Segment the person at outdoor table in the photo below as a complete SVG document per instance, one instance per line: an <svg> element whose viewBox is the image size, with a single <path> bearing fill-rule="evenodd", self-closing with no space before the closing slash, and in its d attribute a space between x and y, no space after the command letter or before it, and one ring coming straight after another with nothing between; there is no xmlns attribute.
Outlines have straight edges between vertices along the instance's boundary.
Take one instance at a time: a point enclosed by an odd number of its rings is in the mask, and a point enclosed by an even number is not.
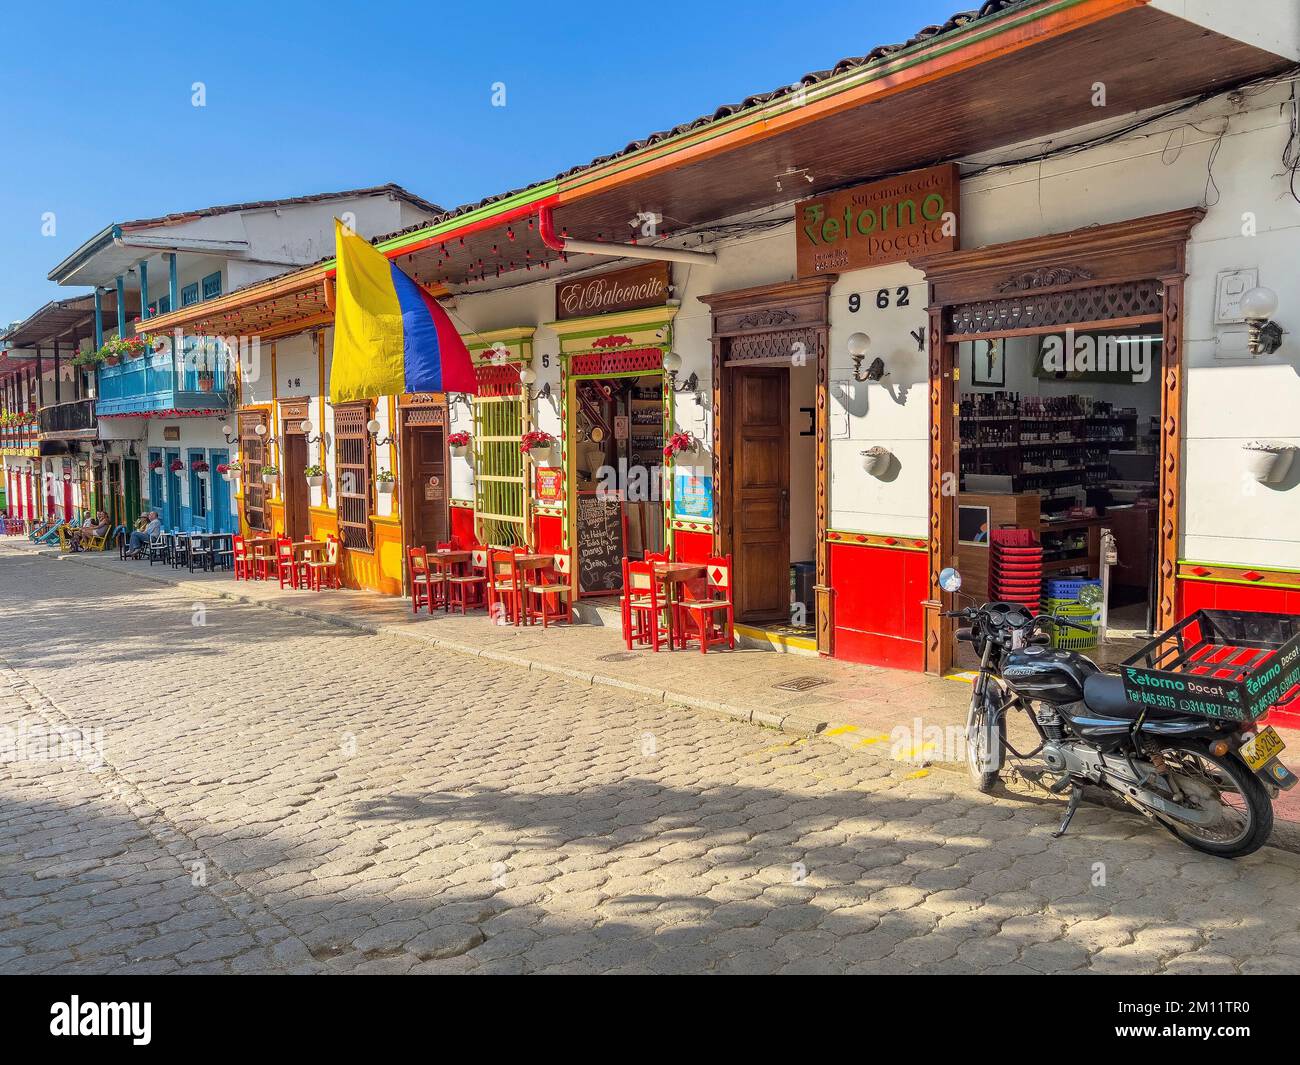
<svg viewBox="0 0 1300 1065"><path fill-rule="evenodd" d="M92 519L89 515L81 527L73 531L70 537L72 547L74 551L82 550L88 540L106 535L109 527L109 520L106 512L100 511Z"/></svg>
<svg viewBox="0 0 1300 1065"><path fill-rule="evenodd" d="M161 523L157 511L150 511L145 514L146 523L143 528L132 532L129 541L126 557L133 558L138 558L142 549L147 545L152 537L161 531Z"/></svg>

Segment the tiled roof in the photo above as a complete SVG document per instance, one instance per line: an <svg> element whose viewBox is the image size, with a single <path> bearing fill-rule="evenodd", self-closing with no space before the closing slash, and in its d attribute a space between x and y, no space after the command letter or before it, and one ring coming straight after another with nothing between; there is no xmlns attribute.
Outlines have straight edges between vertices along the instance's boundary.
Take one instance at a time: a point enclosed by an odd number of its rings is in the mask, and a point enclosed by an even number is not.
<svg viewBox="0 0 1300 1065"><path fill-rule="evenodd" d="M433 215L442 216L446 213L443 208L414 194L393 182L382 185L364 188L226 205L218 205L190 211L176 212L159 217L140 219L119 223L125 228L164 225L195 218L249 210L255 210L336 200L385 193L391 194Z"/></svg>
<svg viewBox="0 0 1300 1065"><path fill-rule="evenodd" d="M904 49L927 42L936 37L961 29L976 21L988 18L1014 7L1027 5L1037 0L987 0L978 9L956 13L942 23L925 27L901 44L879 46L861 56L842 59L829 69L806 73L794 82L764 93L749 96L737 103L722 105L712 112L666 130L653 133L641 139L632 141L620 149L564 171L552 178L536 182L443 212L433 220L418 223L372 239L377 243L416 232L520 194L552 180L562 180L672 138L806 89L840 74L886 60Z"/></svg>

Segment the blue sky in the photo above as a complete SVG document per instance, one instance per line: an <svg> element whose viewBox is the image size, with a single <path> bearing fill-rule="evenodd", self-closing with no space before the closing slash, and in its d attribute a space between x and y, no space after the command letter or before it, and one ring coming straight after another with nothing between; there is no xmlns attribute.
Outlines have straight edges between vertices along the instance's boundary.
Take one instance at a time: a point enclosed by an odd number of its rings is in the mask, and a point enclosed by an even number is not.
<svg viewBox="0 0 1300 1065"><path fill-rule="evenodd" d="M0 106L0 250L0 324L23 318L49 299L72 293L45 280L46 273L76 246L112 222L207 206L394 182L447 207L546 178L639 138L886 43L896 43L977 0L887 2L650 4L404 3L273 2L78 4L44 1L7 7L4 17L6 99ZM206 84L206 107L191 106L193 82ZM505 84L507 107L490 106L494 82ZM44 212L55 214L55 236L41 235Z"/></svg>

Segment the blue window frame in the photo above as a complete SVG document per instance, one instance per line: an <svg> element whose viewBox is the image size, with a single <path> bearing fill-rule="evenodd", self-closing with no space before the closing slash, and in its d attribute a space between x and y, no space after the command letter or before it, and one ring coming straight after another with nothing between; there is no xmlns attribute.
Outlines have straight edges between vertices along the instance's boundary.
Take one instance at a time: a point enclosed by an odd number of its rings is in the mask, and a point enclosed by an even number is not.
<svg viewBox="0 0 1300 1065"><path fill-rule="evenodd" d="M150 317L152 317L170 312L171 308L170 294L166 294L149 304Z"/></svg>
<svg viewBox="0 0 1300 1065"><path fill-rule="evenodd" d="M222 280L220 270L207 276L202 279L202 298L206 300L218 297L222 294Z"/></svg>
<svg viewBox="0 0 1300 1065"><path fill-rule="evenodd" d="M207 493L208 479L200 476L193 468L195 463L205 458L204 451L191 449L188 454L187 465L189 472L189 488L191 517L194 524L206 526L208 513L208 497Z"/></svg>
<svg viewBox="0 0 1300 1065"><path fill-rule="evenodd" d="M196 282L183 287L181 293L181 306L184 307L197 303L200 299L199 290L199 284Z"/></svg>

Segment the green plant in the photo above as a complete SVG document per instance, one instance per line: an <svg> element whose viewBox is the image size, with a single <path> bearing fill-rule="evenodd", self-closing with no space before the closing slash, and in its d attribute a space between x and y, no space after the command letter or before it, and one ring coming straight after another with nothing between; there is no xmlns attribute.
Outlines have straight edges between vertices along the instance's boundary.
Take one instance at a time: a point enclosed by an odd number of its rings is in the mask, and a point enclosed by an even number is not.
<svg viewBox="0 0 1300 1065"><path fill-rule="evenodd" d="M280 472L279 467L273 464L267 463L261 466L261 474L264 476L278 476Z"/></svg>
<svg viewBox="0 0 1300 1065"><path fill-rule="evenodd" d="M390 469L384 469L377 472L375 479L377 483L384 484L395 482L395 475Z"/></svg>
<svg viewBox="0 0 1300 1065"><path fill-rule="evenodd" d="M304 475L307 477L323 477L325 474L324 468L319 465L310 465L304 468Z"/></svg>

